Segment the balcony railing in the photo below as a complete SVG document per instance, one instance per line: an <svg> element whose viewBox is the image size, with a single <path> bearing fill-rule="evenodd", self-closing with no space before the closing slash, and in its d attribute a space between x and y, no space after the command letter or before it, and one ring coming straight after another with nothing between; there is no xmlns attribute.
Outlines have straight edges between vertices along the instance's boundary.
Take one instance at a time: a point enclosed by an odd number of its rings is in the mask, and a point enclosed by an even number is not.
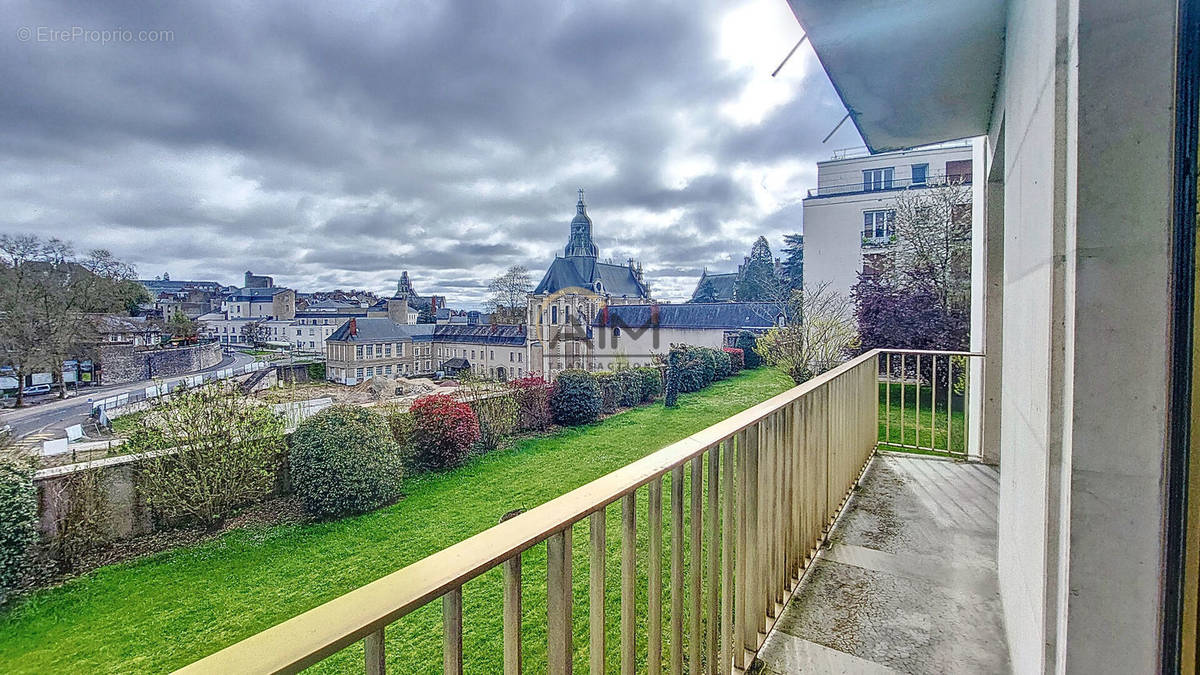
<svg viewBox="0 0 1200 675"><path fill-rule="evenodd" d="M972 181L972 173L958 174L931 173L923 180L915 181L911 179L895 179L884 182L858 182L826 186L807 190L806 198L821 198L868 193L886 193L902 190L928 188L953 184L970 185Z"/></svg>
<svg viewBox="0 0 1200 675"><path fill-rule="evenodd" d="M619 622L618 659L621 673L658 672L665 659L675 672L742 672L750 665L880 441L880 394L896 386L911 389L922 370L902 354L903 364L897 370L891 356L877 349L577 489L183 668L184 673L275 673L300 671L361 640L365 643L365 672L375 674L385 671L385 630L414 610L441 599L443 622L443 668L448 673L463 672L463 601L466 583L499 566L503 571L502 605L494 610L502 617L503 673L522 672L522 553L545 544L547 557L545 622L533 633L546 635L549 673L571 673L574 653L573 527L586 521L589 533L587 586L588 612L587 642L590 672L601 673L607 670L606 625ZM620 502L620 600L613 613L606 605L606 512ZM646 565L646 603L639 603L638 567ZM669 575L663 580L663 532L669 537ZM649 540L648 557L638 559L639 531ZM669 526L663 527L663 491L669 491ZM668 584L669 622L664 633L664 581ZM645 520L638 516L639 496L646 496ZM911 445L923 447L919 427ZM940 353L946 361L969 355Z"/></svg>

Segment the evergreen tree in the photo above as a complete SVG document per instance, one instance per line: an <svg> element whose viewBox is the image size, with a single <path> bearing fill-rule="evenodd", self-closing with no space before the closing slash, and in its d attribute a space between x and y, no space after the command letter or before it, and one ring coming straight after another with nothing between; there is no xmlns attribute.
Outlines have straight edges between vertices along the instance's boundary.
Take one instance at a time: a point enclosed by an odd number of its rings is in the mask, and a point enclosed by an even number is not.
<svg viewBox="0 0 1200 675"><path fill-rule="evenodd" d="M785 246L784 251L783 271L784 283L790 291L803 290L803 260L804 256L803 245L803 234L796 234L784 235Z"/></svg>
<svg viewBox="0 0 1200 675"><path fill-rule="evenodd" d="M760 236L752 247L749 260L744 266L735 286L735 299L740 302L771 301L781 300L784 295L782 285L775 273L773 257L766 237Z"/></svg>

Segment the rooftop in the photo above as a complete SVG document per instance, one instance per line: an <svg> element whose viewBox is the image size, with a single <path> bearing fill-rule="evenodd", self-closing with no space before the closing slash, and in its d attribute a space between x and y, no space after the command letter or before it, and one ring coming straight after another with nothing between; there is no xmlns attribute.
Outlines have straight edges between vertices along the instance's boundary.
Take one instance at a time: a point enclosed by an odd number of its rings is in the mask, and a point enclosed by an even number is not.
<svg viewBox="0 0 1200 675"><path fill-rule="evenodd" d="M609 306L598 312L593 322L593 326L649 327L695 329L739 329L768 328L776 324L778 318L784 314L785 306L781 303L757 302L720 302L710 303L623 305Z"/></svg>

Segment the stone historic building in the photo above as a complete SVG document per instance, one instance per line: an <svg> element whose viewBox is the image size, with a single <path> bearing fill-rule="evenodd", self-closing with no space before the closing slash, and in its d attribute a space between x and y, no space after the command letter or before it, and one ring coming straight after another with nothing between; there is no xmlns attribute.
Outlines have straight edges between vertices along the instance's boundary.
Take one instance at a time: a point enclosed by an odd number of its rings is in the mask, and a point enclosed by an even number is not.
<svg viewBox="0 0 1200 675"><path fill-rule="evenodd" d="M631 259L624 265L598 261L598 248L592 238L593 223L586 211L584 192L580 188L576 214L571 222L569 238L562 255L553 260L541 281L528 297L529 359L531 368L552 376L563 369L576 368L594 369L595 365L590 344L591 322L601 308L609 305L644 304L650 300L650 289L644 281L641 264Z"/></svg>

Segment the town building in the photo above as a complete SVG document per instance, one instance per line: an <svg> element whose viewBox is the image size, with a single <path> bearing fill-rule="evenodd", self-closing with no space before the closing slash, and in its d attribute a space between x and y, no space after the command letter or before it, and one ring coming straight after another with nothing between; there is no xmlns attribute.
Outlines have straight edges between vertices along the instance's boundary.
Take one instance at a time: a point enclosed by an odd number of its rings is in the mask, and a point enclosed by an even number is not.
<svg viewBox="0 0 1200 675"><path fill-rule="evenodd" d="M161 325L144 317L130 317L107 314L95 317L95 327L97 335L97 340L101 343L117 343L130 345L136 347L143 347L161 344L163 331Z"/></svg>
<svg viewBox="0 0 1200 675"><path fill-rule="evenodd" d="M611 369L615 366L636 366L653 364L656 356L665 356L672 344L681 344L719 348L735 346L736 336L744 329L760 334L786 321L786 306L782 303L758 302L748 303L721 302L709 303L614 305L602 307L591 324L594 368Z"/></svg>
<svg viewBox="0 0 1200 675"><path fill-rule="evenodd" d="M589 339L591 320L602 307L625 304L643 304L651 299L650 290L643 278L642 266L630 258L625 265L598 261L598 248L593 239L593 223L586 211L584 191L580 188L576 214L571 222L569 238L561 256L554 259L536 288L528 296L527 319L530 343L530 359L536 369L550 377L566 368L595 369Z"/></svg>
<svg viewBox="0 0 1200 675"><path fill-rule="evenodd" d="M353 385L375 377L394 377L429 371L419 367L416 362L417 352L414 348L414 338L432 332L433 326L428 324L417 325L401 324L387 318L351 318L334 330L324 342L326 355L326 378L337 383Z"/></svg>
<svg viewBox="0 0 1200 675"><path fill-rule="evenodd" d="M422 296L416 293L406 269L398 280L396 293L390 298L380 300L370 307L369 316L373 318L387 317L399 323L411 324L424 323L433 323L438 312L445 308L446 302L445 296L436 295Z"/></svg>
<svg viewBox="0 0 1200 675"><path fill-rule="evenodd" d="M217 282L205 281L172 280L168 278L137 281L146 289L151 299L149 305L143 306L146 311L166 320L178 313L182 313L193 320L202 315L219 310L224 296L228 289Z"/></svg>
<svg viewBox="0 0 1200 675"><path fill-rule="evenodd" d="M803 202L803 225L806 260L805 280L811 289L824 285L848 298L860 272L875 273L882 270L895 240L895 204L898 196L908 190L928 189L948 183L966 185L972 194L977 194L973 186L974 171L972 142L968 140L906 150L871 154L865 148L837 151L832 159L817 163L817 187L809 191ZM964 214L969 217L971 204L969 200L964 206Z"/></svg>
<svg viewBox="0 0 1200 675"><path fill-rule="evenodd" d="M352 386L372 377L393 377L435 373L439 371L451 373L468 370L476 376L502 380L528 375L525 327L508 325L472 325L401 324L385 317L351 318L333 331L325 341L327 380Z"/></svg>

